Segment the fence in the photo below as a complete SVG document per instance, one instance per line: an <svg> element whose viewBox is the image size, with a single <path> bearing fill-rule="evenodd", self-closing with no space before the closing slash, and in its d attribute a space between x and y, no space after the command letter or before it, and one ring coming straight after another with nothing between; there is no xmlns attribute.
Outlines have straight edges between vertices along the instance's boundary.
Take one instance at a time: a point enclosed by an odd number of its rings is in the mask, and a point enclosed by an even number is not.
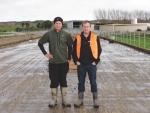
<svg viewBox="0 0 150 113"><path fill-rule="evenodd" d="M129 44L135 46L150 50L150 32L148 31L142 31L132 32L122 31L108 32L104 31L94 30L93 32L102 37L108 38L121 42ZM38 35L43 35L44 33L48 31L49 30L38 30L40 31L36 31L20 32L9 32L1 33L0 31L0 38L3 39L1 38L14 37L18 37L20 36L25 37L33 35L37 34L36 35L40 34ZM70 33L73 37L73 39L76 35L81 33L82 29L80 28L74 28L70 29L64 29L65 31Z"/></svg>
<svg viewBox="0 0 150 113"><path fill-rule="evenodd" d="M120 31L111 32L99 31L99 35L103 37L108 38L121 42L129 44L135 46L150 50L150 32L148 31L138 31L134 32Z"/></svg>

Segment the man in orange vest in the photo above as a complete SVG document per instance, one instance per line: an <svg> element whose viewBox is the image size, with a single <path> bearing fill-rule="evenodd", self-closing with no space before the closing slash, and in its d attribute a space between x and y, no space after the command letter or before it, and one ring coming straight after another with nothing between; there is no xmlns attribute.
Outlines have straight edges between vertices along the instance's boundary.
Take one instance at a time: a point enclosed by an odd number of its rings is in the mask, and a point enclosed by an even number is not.
<svg viewBox="0 0 150 113"><path fill-rule="evenodd" d="M81 107L79 106L83 105L83 101L85 88L85 85L86 71L88 74L91 86L91 91L93 94L93 103L95 108L99 108L98 99L98 94L96 80L96 74L97 68L96 66L100 60L100 58L99 58L102 51L99 38L98 37L98 36L90 31L91 27L91 23L88 21L84 21L82 24L83 33L82 31L81 34L76 36L76 39L74 40L73 47L73 52L72 54L74 63L77 65L78 82L78 99L76 103L75 102L74 107Z"/></svg>

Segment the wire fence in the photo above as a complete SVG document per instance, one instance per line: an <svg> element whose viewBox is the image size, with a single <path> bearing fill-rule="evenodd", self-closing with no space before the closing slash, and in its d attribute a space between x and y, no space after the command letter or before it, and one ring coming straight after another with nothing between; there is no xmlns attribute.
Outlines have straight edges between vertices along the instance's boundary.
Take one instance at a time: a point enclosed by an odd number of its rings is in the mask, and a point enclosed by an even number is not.
<svg viewBox="0 0 150 113"><path fill-rule="evenodd" d="M128 44L139 47L150 50L150 31L138 31L134 32L120 31L111 32L99 31L99 35L102 37L109 38L113 40L114 40Z"/></svg>

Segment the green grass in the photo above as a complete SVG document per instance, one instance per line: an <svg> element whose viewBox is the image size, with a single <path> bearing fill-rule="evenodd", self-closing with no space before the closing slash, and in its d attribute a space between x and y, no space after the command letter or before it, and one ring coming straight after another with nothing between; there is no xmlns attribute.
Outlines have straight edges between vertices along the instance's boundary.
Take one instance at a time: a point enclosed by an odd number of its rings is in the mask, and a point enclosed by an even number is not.
<svg viewBox="0 0 150 113"><path fill-rule="evenodd" d="M131 37L125 38L126 37L122 37L118 36L120 37L115 37L115 40L126 43L132 45L143 48L150 50L150 38L149 37L145 37L145 39L144 41L144 37L139 37L141 38L137 37L135 38L133 37L129 38Z"/></svg>
<svg viewBox="0 0 150 113"><path fill-rule="evenodd" d="M22 28L21 26L15 26L3 27L0 26L0 31L6 30L7 32L11 31L15 31L15 30L17 27Z"/></svg>

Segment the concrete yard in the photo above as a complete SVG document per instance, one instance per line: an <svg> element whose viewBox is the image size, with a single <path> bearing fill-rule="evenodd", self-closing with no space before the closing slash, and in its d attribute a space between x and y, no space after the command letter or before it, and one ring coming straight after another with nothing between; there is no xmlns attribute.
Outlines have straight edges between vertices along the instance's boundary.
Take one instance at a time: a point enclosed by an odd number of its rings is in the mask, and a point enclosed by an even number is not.
<svg viewBox="0 0 150 113"><path fill-rule="evenodd" d="M77 99L77 83L78 85L76 70L76 65L75 67L72 61L70 65L70 70L67 77L68 83L68 101L72 104L71 108L65 108L61 106L61 96L59 90L58 99L58 105L53 108L49 108L48 105L50 102L50 90L49 85L50 83L48 75L48 60L44 56L39 49L37 45L37 40L25 42L18 44L0 48L0 113L150 113L150 55L145 54L137 51L133 49L116 43L110 43L105 40L101 40L101 43L103 51L101 57L101 62L97 66L97 79L99 98L100 108L98 109L93 108L92 97L90 90L90 84L87 76L85 85L86 87L85 95L84 104L81 108L74 108L74 104ZM48 48L47 45L44 47Z"/></svg>

